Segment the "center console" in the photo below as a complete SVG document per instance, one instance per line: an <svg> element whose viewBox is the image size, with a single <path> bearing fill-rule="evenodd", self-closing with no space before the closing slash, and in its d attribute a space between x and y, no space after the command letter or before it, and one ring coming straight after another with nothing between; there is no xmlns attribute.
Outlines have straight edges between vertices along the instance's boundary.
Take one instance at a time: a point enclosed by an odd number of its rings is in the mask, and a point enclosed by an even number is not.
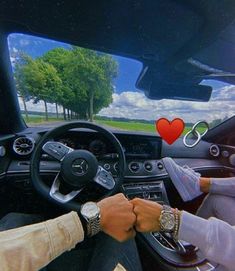
<svg viewBox="0 0 235 271"><path fill-rule="evenodd" d="M140 240L142 244L146 246L147 250L148 248L154 257L155 255L158 260L159 256L164 262L165 270L169 270L206 271L214 270L215 267L209 262L207 261L198 248L186 242L179 240L181 241L176 242L169 234L165 234L160 232L154 232L150 233L142 233L137 236ZM169 205L169 202L163 180L159 180L157 181L137 183L132 183L124 184L123 187L125 195L130 199L132 199L136 197L157 202L161 204L165 204Z"/></svg>

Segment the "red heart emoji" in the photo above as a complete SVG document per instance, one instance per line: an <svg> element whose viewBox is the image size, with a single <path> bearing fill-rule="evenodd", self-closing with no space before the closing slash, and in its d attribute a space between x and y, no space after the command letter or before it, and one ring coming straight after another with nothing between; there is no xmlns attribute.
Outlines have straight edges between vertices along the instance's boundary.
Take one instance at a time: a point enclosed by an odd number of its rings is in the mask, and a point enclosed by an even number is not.
<svg viewBox="0 0 235 271"><path fill-rule="evenodd" d="M170 122L168 119L164 118L161 118L155 122L156 128L157 131L162 138L164 140L170 145L179 138L182 133L184 129L185 125L183 120L179 118L176 118Z"/></svg>

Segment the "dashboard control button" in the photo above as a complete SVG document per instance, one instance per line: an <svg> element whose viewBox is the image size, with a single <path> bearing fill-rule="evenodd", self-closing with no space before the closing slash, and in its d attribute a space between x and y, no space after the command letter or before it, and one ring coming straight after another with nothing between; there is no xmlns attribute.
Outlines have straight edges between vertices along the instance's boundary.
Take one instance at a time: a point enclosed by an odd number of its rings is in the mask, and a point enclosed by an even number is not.
<svg viewBox="0 0 235 271"><path fill-rule="evenodd" d="M1 157L5 156L6 152L6 148L4 146L0 146L0 157Z"/></svg>
<svg viewBox="0 0 235 271"><path fill-rule="evenodd" d="M146 162L144 165L145 170L151 172L153 168L152 164L150 162Z"/></svg>
<svg viewBox="0 0 235 271"><path fill-rule="evenodd" d="M233 154L229 157L229 161L232 166L235 166L235 154Z"/></svg>
<svg viewBox="0 0 235 271"><path fill-rule="evenodd" d="M158 169L161 170L164 168L163 164L160 162L158 162L157 165Z"/></svg>
<svg viewBox="0 0 235 271"><path fill-rule="evenodd" d="M104 165L105 170L110 170L110 164L107 163L105 164Z"/></svg>
<svg viewBox="0 0 235 271"><path fill-rule="evenodd" d="M140 164L137 162L131 162L129 165L129 167L130 171L134 173L138 172L140 168Z"/></svg>
<svg viewBox="0 0 235 271"><path fill-rule="evenodd" d="M220 149L218 145L213 144L213 145L210 146L209 151L212 156L217 157L218 157L220 153Z"/></svg>
<svg viewBox="0 0 235 271"><path fill-rule="evenodd" d="M146 199L150 199L150 193L146 191L144 191L143 194L143 198Z"/></svg>
<svg viewBox="0 0 235 271"><path fill-rule="evenodd" d="M225 151L222 151L222 156L226 158L229 157L229 152L227 150L223 150Z"/></svg>

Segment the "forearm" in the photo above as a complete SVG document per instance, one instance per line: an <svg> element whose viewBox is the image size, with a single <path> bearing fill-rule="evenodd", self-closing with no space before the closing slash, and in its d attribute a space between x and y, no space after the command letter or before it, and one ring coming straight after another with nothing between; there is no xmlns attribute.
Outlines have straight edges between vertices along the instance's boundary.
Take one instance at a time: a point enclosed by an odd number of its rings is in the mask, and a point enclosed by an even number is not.
<svg viewBox="0 0 235 271"><path fill-rule="evenodd" d="M221 194L222 195L228 196L235 197L235 177L221 178L209 178L201 177L199 182L200 186L200 190L205 193Z"/></svg>
<svg viewBox="0 0 235 271"><path fill-rule="evenodd" d="M229 270L233 270L235 265L234 250L235 252L235 228L224 222L215 218L211 218L208 220L198 217L183 211L181 215L181 221L179 229L179 239L189 242L198 247L204 254L206 258L224 266ZM226 253L224 253L224 249L226 249Z"/></svg>
<svg viewBox="0 0 235 271"><path fill-rule="evenodd" d="M84 237L82 226L80 221L75 211L70 213L48 221L27 226L2 232L0 232L0 257L1 269L6 271L10 270L12 271L16 270L19 271L38 270L44 266L64 252L73 248L74 248L77 243L82 241Z"/></svg>
<svg viewBox="0 0 235 271"><path fill-rule="evenodd" d="M200 191L205 193L209 193L211 184L211 180L212 179L208 178L201 177L199 183L200 187Z"/></svg>

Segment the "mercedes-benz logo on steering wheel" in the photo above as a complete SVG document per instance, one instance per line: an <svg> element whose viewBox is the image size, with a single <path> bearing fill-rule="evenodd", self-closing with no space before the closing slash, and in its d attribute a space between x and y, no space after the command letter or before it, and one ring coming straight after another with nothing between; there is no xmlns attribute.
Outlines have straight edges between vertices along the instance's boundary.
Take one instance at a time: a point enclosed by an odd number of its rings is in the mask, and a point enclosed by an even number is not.
<svg viewBox="0 0 235 271"><path fill-rule="evenodd" d="M80 176L81 176L85 175L88 170L88 164L86 160L81 158L77 158L79 159L74 160L72 164L72 168L73 172Z"/></svg>

